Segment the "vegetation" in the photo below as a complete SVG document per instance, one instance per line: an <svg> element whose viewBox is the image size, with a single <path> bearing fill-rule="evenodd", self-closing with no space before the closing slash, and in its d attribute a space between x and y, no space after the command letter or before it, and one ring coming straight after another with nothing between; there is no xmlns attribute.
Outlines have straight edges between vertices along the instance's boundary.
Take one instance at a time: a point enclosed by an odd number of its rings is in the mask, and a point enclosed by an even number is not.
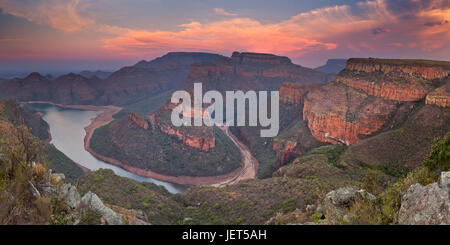
<svg viewBox="0 0 450 245"><path fill-rule="evenodd" d="M450 133L449 131L443 139L437 139L434 144L431 152L427 157L423 163L423 165L429 169L431 171L447 171L449 170L450 160Z"/></svg>
<svg viewBox="0 0 450 245"><path fill-rule="evenodd" d="M122 110L118 113L113 116L116 119L126 116L130 113L132 112L136 113L147 114L152 112L162 107L167 100L169 99L173 92L173 90L169 90L169 91L164 92L149 96L149 97L139 100L135 102L124 105Z"/></svg>
<svg viewBox="0 0 450 245"><path fill-rule="evenodd" d="M81 194L91 191L97 194L102 201L109 204L115 205L129 209L141 210L145 212L151 224L176 224L181 216L182 210L181 206L170 198L172 196L164 187L156 185L152 183L141 183L128 178L122 177L115 175L113 171L108 169L101 169L94 172L90 172L79 178L77 186Z"/></svg>
<svg viewBox="0 0 450 245"><path fill-rule="evenodd" d="M0 142L0 224L39 224L50 223L63 220L65 209L55 201L54 197L38 196L32 190L37 186L48 181L49 177L45 165L36 162L41 149L39 142L29 131L24 125L12 129L8 132L2 131Z"/></svg>
<svg viewBox="0 0 450 245"><path fill-rule="evenodd" d="M370 192L377 195L376 200L370 200L366 199L356 201L350 209L349 213L353 214L355 224L398 224L398 213L400 209L402 196L404 195L411 185L418 183L424 186L438 181L440 172L446 170L445 168L448 163L447 159L449 151L449 138L450 133L446 134L445 138L435 141L430 153L423 162L421 166L409 172L405 177L401 178L396 182L392 184L384 191L380 192L378 183L379 181L379 171L369 169L366 176L363 181L363 188Z"/></svg>
<svg viewBox="0 0 450 245"><path fill-rule="evenodd" d="M150 125L149 130L144 130L127 118L121 118L107 125L96 129L91 140L91 146L93 150L105 156L111 157L120 161L128 165L144 169L148 169L163 174L174 176L210 176L226 174L241 166L241 154L238 148L234 144L222 131L217 128L213 128L213 133L215 137L215 147L207 152L191 147L187 146L180 141L177 136L169 135L160 131L159 129L152 130Z"/></svg>

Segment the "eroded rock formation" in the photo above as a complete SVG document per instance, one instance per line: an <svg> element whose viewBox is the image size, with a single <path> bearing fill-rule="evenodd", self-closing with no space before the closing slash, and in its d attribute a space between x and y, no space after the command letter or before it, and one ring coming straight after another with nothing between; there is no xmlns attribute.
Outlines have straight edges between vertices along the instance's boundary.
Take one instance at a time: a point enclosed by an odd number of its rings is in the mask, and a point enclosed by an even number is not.
<svg viewBox="0 0 450 245"><path fill-rule="evenodd" d="M320 141L333 143L351 145L359 141L359 135L367 135L377 131L389 118L396 108L395 103L371 96L359 91L337 83L331 83L323 87L310 92L305 99L303 113L303 118L308 121L308 126L313 136Z"/></svg>
<svg viewBox="0 0 450 245"><path fill-rule="evenodd" d="M450 79L447 83L438 88L434 90L426 96L426 104L432 104L436 105L440 107L450 107Z"/></svg>
<svg viewBox="0 0 450 245"><path fill-rule="evenodd" d="M331 83L323 87L309 92L304 101L303 118L308 121L308 126L315 138L323 142L351 145L359 141L360 135L368 135L377 131L385 124L401 102L423 100L427 95L427 103L445 107L448 103L448 91L446 85L433 91L437 85L450 75L450 62L415 60L387 60L370 58L368 59L348 59L346 68L337 75Z"/></svg>
<svg viewBox="0 0 450 245"><path fill-rule="evenodd" d="M312 90L320 87L324 85L323 84L299 83L283 83L280 88L279 91L279 98L281 103L288 104L302 104L303 102L304 97L308 92Z"/></svg>

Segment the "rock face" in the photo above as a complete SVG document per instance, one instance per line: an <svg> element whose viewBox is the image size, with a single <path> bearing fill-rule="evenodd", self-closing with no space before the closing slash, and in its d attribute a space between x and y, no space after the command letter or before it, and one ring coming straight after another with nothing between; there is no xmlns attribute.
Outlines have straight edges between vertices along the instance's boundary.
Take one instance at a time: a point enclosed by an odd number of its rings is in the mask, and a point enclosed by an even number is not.
<svg viewBox="0 0 450 245"><path fill-rule="evenodd" d="M313 136L320 141L333 143L350 145L360 141L360 135L369 135L379 130L396 111L398 103L408 101L417 101L422 99L433 90L435 86L450 75L450 62L415 60L394 60L370 59L349 59L345 69L335 76L333 82L323 87L309 92L304 100L303 118L308 121L308 126ZM430 95L427 103L433 103L445 106L447 93L445 88L438 88L434 96Z"/></svg>
<svg viewBox="0 0 450 245"><path fill-rule="evenodd" d="M298 143L297 141L285 141L281 142L280 140L275 140L273 144L273 146L272 150L276 152L277 152L277 157L280 163L280 165L284 165L286 163L290 160L299 155L303 153L295 149Z"/></svg>
<svg viewBox="0 0 450 245"><path fill-rule="evenodd" d="M424 187L419 184L415 184L410 187L407 192L402 198L402 202L398 218L399 224L408 225L450 225L450 205L448 185L448 177L445 184L440 187L437 183L430 184Z"/></svg>
<svg viewBox="0 0 450 245"><path fill-rule="evenodd" d="M281 103L288 104L302 104L303 102L304 97L308 92L312 90L320 87L324 85L322 84L321 84L299 83L283 83L280 88L279 91L279 98Z"/></svg>
<svg viewBox="0 0 450 245"><path fill-rule="evenodd" d="M373 195L363 190L356 190L352 188L341 188L334 191L329 192L326 196L324 200L324 207L325 215L328 224L340 224L344 221L350 221L346 215L348 209L351 205L354 202L358 199L363 200L361 199L366 198L369 200L373 200L377 198Z"/></svg>
<svg viewBox="0 0 450 245"><path fill-rule="evenodd" d="M442 79L448 76L450 71L450 62L442 61L420 60L412 60L390 59L356 58L348 59L346 68L347 70L365 72L380 72L386 75L390 73L397 73L413 77L420 77L427 80Z"/></svg>
<svg viewBox="0 0 450 245"><path fill-rule="evenodd" d="M329 76L327 74L293 64L289 58L285 57L268 54L234 52L230 58L223 58L219 59L214 62L208 62L191 65L189 78L182 84L181 88L191 91L195 82L202 82L203 86L203 90L217 90L221 92L229 90L241 90L245 91L250 90L278 90L283 82L313 83L317 83L329 81Z"/></svg>
<svg viewBox="0 0 450 245"><path fill-rule="evenodd" d="M334 80L345 84L350 87L359 89L371 95L389 100L402 101L414 101L422 99L433 89L432 80L439 80L448 77L450 73L450 62L419 61L403 60L362 59L357 59L353 58L348 60L346 68L336 76Z"/></svg>
<svg viewBox="0 0 450 245"><path fill-rule="evenodd" d="M160 130L165 133L171 135L177 136L179 140L181 140L184 144L194 148L196 148L206 152L215 147L215 140L214 135L210 134L206 134L209 135L205 137L201 137L194 135L196 134L190 134L187 130L177 129L166 124L164 126L160 127ZM203 127L203 131L210 131L207 127Z"/></svg>
<svg viewBox="0 0 450 245"><path fill-rule="evenodd" d="M66 202L70 207L74 209L80 205L81 199L80 195L76 187L70 184L67 184L67 183L63 185L61 190L59 194L59 198L66 201Z"/></svg>
<svg viewBox="0 0 450 245"><path fill-rule="evenodd" d="M426 96L426 104L432 104L436 105L440 107L450 107L450 79L447 83L440 87L434 90Z"/></svg>
<svg viewBox="0 0 450 245"><path fill-rule="evenodd" d="M129 115L129 119L135 123L140 127L146 130L148 129L148 124L145 120L135 113L130 113Z"/></svg>
<svg viewBox="0 0 450 245"><path fill-rule="evenodd" d="M97 195L89 191L89 192L85 194L81 200L80 204L92 210L99 212L105 220L107 224L112 225L122 225L123 223L123 219L122 215L118 214L108 207L104 205Z"/></svg>
<svg viewBox="0 0 450 245"><path fill-rule="evenodd" d="M395 103L371 96L359 91L337 83L332 83L312 91L307 96L304 102L303 118L308 121L308 126L313 136L320 141L341 144L350 145L359 141L359 135L367 135L377 131L389 118L396 108Z"/></svg>

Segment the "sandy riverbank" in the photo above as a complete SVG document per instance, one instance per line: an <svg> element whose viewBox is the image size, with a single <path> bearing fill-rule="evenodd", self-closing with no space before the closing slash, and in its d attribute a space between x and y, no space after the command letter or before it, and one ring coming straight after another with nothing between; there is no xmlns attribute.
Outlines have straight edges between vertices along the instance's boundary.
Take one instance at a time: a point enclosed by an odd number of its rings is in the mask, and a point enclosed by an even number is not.
<svg viewBox="0 0 450 245"><path fill-rule="evenodd" d="M82 105L64 105L51 102L41 101L31 101L25 103L36 103L49 104L63 108L78 109L97 111L103 111L92 119L90 124L85 127L86 135L84 139L84 148L95 157L106 162L120 167L134 174L144 177L152 178L163 181L184 185L205 185L222 186L228 184L233 184L244 179L256 178L256 173L257 161L251 155L249 150L235 137L231 134L227 134L228 137L233 137L233 140L243 155L243 165L235 170L226 175L201 177L185 176L170 176L157 173L150 170L142 169L127 165L115 159L101 155L93 150L90 146L90 141L95 130L96 129L109 123L114 120L113 115L119 112L122 108L115 106L104 106ZM253 159L253 165L248 159Z"/></svg>
<svg viewBox="0 0 450 245"><path fill-rule="evenodd" d="M119 111L116 111L109 109L100 114L96 118L92 119L92 123L85 128L86 136L84 141L85 145L85 149L98 159L120 167L132 173L140 176L152 178L162 181L164 181L184 185L206 185L221 186L221 185L237 183L239 180L253 178L256 176L254 167L248 172L249 163L246 161L251 155L249 151L244 151L240 146L239 148L243 154L243 159L244 163L242 166L226 175L200 177L186 176L171 176L160 174L150 170L142 169L127 165L115 159L101 155L93 150L90 146L90 140L95 129L107 124L113 120L112 116ZM246 174L242 174L244 170Z"/></svg>

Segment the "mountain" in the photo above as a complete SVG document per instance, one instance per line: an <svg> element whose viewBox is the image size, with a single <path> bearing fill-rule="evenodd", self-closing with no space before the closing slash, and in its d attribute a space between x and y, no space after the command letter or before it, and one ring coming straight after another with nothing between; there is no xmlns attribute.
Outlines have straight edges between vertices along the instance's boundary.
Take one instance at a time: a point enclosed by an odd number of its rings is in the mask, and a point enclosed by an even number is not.
<svg viewBox="0 0 450 245"><path fill-rule="evenodd" d="M325 65L315 68L314 70L326 73L333 74L337 74L344 69L346 65L347 59L328 59Z"/></svg>
<svg viewBox="0 0 450 245"><path fill-rule="evenodd" d="M234 52L231 57L225 57L212 62L197 63L191 66L189 76L185 82L179 88L191 91L194 83L199 82L203 83L203 90L217 90L223 92L229 90L240 90L244 91L253 90L257 91L262 90L278 90L283 82L314 83L321 83L326 82L330 79L328 75L299 65L293 64L289 58L270 54L250 53L245 53Z"/></svg>
<svg viewBox="0 0 450 245"><path fill-rule="evenodd" d="M97 77L101 79L103 79L107 78L110 74L111 76L112 72L106 71L96 70L98 71L81 71L79 74L84 77L89 78Z"/></svg>
<svg viewBox="0 0 450 245"><path fill-rule="evenodd" d="M440 137L450 130L450 112L448 106L448 93L444 92L448 83L450 71L450 62L415 60L353 59L349 59L345 69L338 74L331 83L311 92L306 96L303 111L303 117L308 123L308 127L315 138L320 141L351 146L346 152L343 164L354 165L380 165L384 164L405 165L415 167L423 160L435 138Z"/></svg>
<svg viewBox="0 0 450 245"><path fill-rule="evenodd" d="M161 109L145 115L130 113L128 117L121 118L102 128L96 130L93 136L93 150L107 157L111 157L127 165L170 175L211 176L221 175L229 173L240 165L239 153L222 131L211 127L174 127L170 120L171 111L175 105L167 102ZM201 82L204 90L216 90L222 92L229 90L278 90L282 83L288 81L300 83L309 83L322 84L329 79L329 75L293 64L289 58L269 54L243 53L234 52L231 57L223 57L214 61L191 64L189 76L177 89L192 91L194 83ZM259 128L241 128L238 138L245 143L252 142L248 145L251 151L257 147L250 144L267 145L259 136ZM281 115L286 115L283 119L283 127L301 111L294 112L293 108L284 110ZM170 138L173 146L171 150L166 152L158 150L167 144L166 138ZM161 67L160 63L150 64L143 62L139 62L138 67L147 67L152 66ZM269 147L269 151L272 155L270 166L275 161L276 157ZM260 162L258 169L266 169L268 164ZM141 135L138 145L132 135ZM271 168L267 172L270 176L276 168ZM231 155L228 159L224 157L226 152ZM223 159L217 163L212 160ZM256 155L258 161L263 158ZM107 145L114 145L114 149ZM233 127L232 132L237 131Z"/></svg>
<svg viewBox="0 0 450 245"><path fill-rule="evenodd" d="M18 101L48 101L60 104L83 105L110 105L108 104L121 105L136 101L147 96L154 95L167 90L173 89L186 78L189 72L189 66L194 62L212 61L221 57L220 55L203 53L168 53L168 54L149 62L144 61L140 62L133 66L123 68L113 73L104 80L96 76L85 77L81 75L72 73L60 76L54 79L47 77L35 72L30 74L24 78L16 78L6 82L0 83L0 99L6 99Z"/></svg>
<svg viewBox="0 0 450 245"><path fill-rule="evenodd" d="M176 53L169 53L164 56L155 59L151 61L141 61L133 66L122 68L109 76L104 82L103 93L99 99L104 104L118 104L120 105L136 101L141 98L175 88L186 79L189 73L189 68L191 64L212 61L222 57L216 54L202 53L174 52Z"/></svg>
<svg viewBox="0 0 450 245"><path fill-rule="evenodd" d="M40 147L43 150L39 154L38 160L48 163L50 168L59 173L63 173L69 182L74 182L77 178L83 174L83 170L74 162L54 147L54 145L47 142L52 138L49 132L49 126L41 117L39 113L35 112L32 108L26 105L22 105L9 101L4 101L0 100L0 123L2 126L0 129L0 135L6 136L13 132L15 127L22 125L26 126L29 131L39 143Z"/></svg>

